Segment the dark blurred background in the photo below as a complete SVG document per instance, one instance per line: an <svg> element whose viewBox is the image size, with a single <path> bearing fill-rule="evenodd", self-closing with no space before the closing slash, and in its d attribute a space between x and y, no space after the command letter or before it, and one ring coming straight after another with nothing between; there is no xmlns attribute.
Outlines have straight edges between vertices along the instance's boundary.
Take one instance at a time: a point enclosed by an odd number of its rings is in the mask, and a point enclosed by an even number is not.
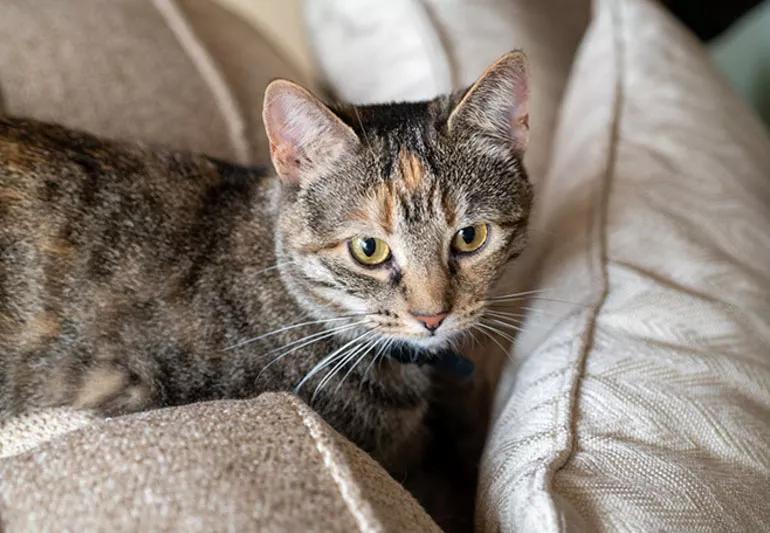
<svg viewBox="0 0 770 533"><path fill-rule="evenodd" d="M742 15L762 2L761 0L662 0L664 4L701 39L705 41L713 39L724 31Z"/></svg>
<svg viewBox="0 0 770 533"><path fill-rule="evenodd" d="M718 68L726 75L732 85L757 112L767 125L770 126L770 0L659 0L678 18L696 34L705 44Z"/></svg>

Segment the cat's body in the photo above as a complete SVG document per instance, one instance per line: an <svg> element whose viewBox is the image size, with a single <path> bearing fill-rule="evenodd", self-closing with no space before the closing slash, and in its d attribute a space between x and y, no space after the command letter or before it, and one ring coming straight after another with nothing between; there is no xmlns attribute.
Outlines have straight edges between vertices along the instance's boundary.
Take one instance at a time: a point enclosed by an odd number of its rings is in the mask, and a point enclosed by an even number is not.
<svg viewBox="0 0 770 533"><path fill-rule="evenodd" d="M432 357L480 320L488 305L487 295L506 262L523 251L531 191L520 161L526 142L526 72L521 54L505 55L469 92L422 103L330 110L298 86L276 81L266 94L265 121L278 178L198 156L105 141L56 126L16 119L0 119L0 419L37 407L72 405L114 414L217 398L243 398L274 390L297 390L327 421L391 468L416 451L428 402L430 370L388 357L391 350L413 349Z"/></svg>
<svg viewBox="0 0 770 533"><path fill-rule="evenodd" d="M0 414L9 415L34 407L63 404L99 408L110 414L217 398L246 398L269 390L291 390L320 359L341 343L327 338L287 354L281 364L266 365L282 352L281 347L323 329L312 325L295 328L228 350L239 342L312 319L284 289L276 265L274 226L280 191L278 179L202 157L101 141L89 135L30 121L0 118L0 302ZM370 450L389 448L390 437L378 428L397 429L399 435L414 434L425 407L427 378L416 366L388 362L370 370L364 381L360 365L336 391L337 382L319 390L313 404L339 429ZM305 394L314 392L316 381L301 389ZM345 401L332 401L332 393Z"/></svg>

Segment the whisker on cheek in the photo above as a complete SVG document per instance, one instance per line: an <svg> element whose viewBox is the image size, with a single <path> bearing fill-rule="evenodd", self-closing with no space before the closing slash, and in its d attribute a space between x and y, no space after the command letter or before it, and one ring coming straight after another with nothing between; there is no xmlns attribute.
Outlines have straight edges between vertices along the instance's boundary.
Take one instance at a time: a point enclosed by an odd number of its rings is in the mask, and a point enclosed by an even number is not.
<svg viewBox="0 0 770 533"><path fill-rule="evenodd" d="M335 389L334 394L336 394L342 386L344 382L347 378L355 369L361 362L371 351L371 350L376 348L376 346L382 342L382 338L378 339L374 339L368 343L367 347L363 350L358 358L343 377Z"/></svg>
<svg viewBox="0 0 770 533"><path fill-rule="evenodd" d="M345 320L352 318L364 316L369 313L356 313L333 318L307 321L286 326L240 342L225 348L224 351L229 351L246 345L268 337L274 335L293 329L305 326L313 325Z"/></svg>
<svg viewBox="0 0 770 533"><path fill-rule="evenodd" d="M519 297L506 297L490 300L496 303L503 302L515 302L531 300L537 300L560 303L571 305L579 307L588 307L588 305L586 304L555 298L534 296L523 296Z"/></svg>
<svg viewBox="0 0 770 533"><path fill-rule="evenodd" d="M358 326L367 323L364 321L358 322L315 333L289 343L277 349L271 350L264 355L268 356L278 351L291 348L277 356L261 370L257 377L259 378L271 365L302 348L306 347L319 341L328 339L345 332L349 331Z"/></svg>
<svg viewBox="0 0 770 533"><path fill-rule="evenodd" d="M347 363L351 361L362 351L369 345L370 340L368 338L366 342L358 344L351 349L343 356L338 358L339 362L330 370L317 386L311 398L310 403L313 403L317 395L324 387Z"/></svg>
<svg viewBox="0 0 770 533"><path fill-rule="evenodd" d="M499 319L504 319L516 324L523 324L524 320L526 317L525 315L508 313L489 310L485 312L485 316L496 317Z"/></svg>
<svg viewBox="0 0 770 533"><path fill-rule="evenodd" d="M490 332L486 330L484 325L480 323L474 325L471 327L476 329L486 337L496 344L506 357L512 362L514 361L508 350L501 344L498 341Z"/></svg>
<svg viewBox="0 0 770 533"><path fill-rule="evenodd" d="M361 386L363 386L363 383L367 381L367 377L369 372L377 361L379 369L379 358L390 348L394 341L394 339L386 339L382 338L379 340L384 341L379 350L372 359L370 363L367 367L363 375L363 379L361 381Z"/></svg>
<svg viewBox="0 0 770 533"><path fill-rule="evenodd" d="M552 291L554 289L546 288L530 290L511 293L504 295L500 295L493 297L487 299L490 301L494 301L514 298L515 297L521 297L535 294L539 294Z"/></svg>
<svg viewBox="0 0 770 533"><path fill-rule="evenodd" d="M501 330L498 327L494 326L488 322L483 322L483 321L478 324L482 327L488 328L491 331L513 344L515 340L512 336ZM499 323L499 321L493 319L489 319L494 322Z"/></svg>
<svg viewBox="0 0 770 533"><path fill-rule="evenodd" d="M324 368L336 360L337 357L351 346L358 342L367 335L371 333L371 328L363 333L344 344L325 357L314 366L302 379L294 388L294 392L298 394L304 384L308 381Z"/></svg>

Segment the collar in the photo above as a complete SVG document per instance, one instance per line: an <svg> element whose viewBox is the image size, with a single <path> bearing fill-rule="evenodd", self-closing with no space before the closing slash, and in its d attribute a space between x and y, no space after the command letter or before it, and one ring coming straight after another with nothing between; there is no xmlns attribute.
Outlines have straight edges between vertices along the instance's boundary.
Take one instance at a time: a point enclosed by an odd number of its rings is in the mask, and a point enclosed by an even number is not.
<svg viewBox="0 0 770 533"><path fill-rule="evenodd" d="M473 362L458 352L450 349L445 349L437 351L432 351L416 348L403 344L392 347L388 354L389 357L403 364L414 364L418 366L426 365L461 378L469 378L474 372L475 366Z"/></svg>

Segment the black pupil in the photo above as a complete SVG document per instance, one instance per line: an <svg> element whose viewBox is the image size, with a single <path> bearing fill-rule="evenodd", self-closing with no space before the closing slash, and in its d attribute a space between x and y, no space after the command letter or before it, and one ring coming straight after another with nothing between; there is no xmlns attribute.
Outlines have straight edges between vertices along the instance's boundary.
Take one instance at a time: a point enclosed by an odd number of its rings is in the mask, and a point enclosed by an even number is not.
<svg viewBox="0 0 770 533"><path fill-rule="evenodd" d="M476 232L474 227L467 227L460 230L461 237L466 244L470 244L474 241L476 236Z"/></svg>
<svg viewBox="0 0 770 533"><path fill-rule="evenodd" d="M371 238L366 238L368 239L363 239L361 244L361 248L363 252L367 257L371 257L374 253L376 249L376 243L375 239Z"/></svg>

